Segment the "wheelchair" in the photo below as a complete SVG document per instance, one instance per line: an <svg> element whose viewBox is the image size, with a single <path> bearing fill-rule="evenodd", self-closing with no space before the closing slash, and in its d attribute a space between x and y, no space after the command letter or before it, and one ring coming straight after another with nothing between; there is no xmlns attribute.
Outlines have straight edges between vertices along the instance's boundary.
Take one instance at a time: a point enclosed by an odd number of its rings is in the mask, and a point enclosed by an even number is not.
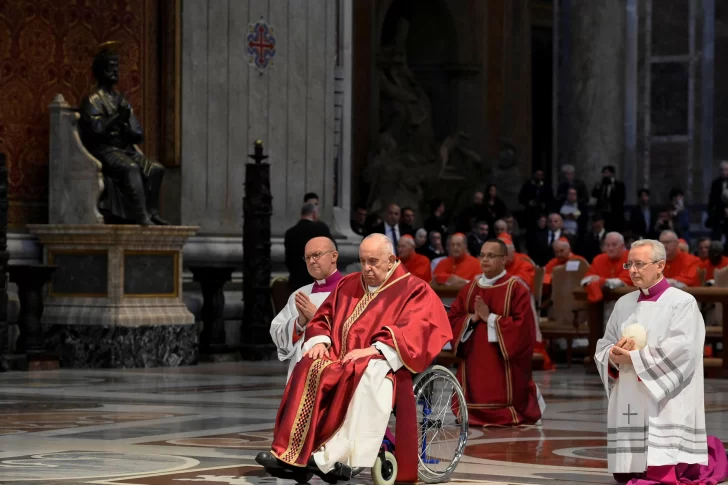
<svg viewBox="0 0 728 485"><path fill-rule="evenodd" d="M440 365L434 365L414 377L413 388L415 397L418 426L418 479L429 484L446 482L457 467L466 447L468 436L468 417L464 394L456 378L451 371ZM397 462L393 453L396 446L394 435L388 430L375 463L371 470L372 479L375 485L394 485L397 474ZM363 468L354 468L352 477L361 472Z"/></svg>

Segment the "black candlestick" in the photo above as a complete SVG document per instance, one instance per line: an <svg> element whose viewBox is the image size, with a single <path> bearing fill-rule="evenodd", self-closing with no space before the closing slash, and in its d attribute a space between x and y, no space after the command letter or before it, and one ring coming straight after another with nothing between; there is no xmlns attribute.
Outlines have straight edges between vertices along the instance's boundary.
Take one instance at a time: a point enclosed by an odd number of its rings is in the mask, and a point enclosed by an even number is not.
<svg viewBox="0 0 728 485"><path fill-rule="evenodd" d="M241 329L241 354L244 359L255 360L268 359L275 355L275 348L270 338L269 327L273 316L270 287L271 273L271 231L272 197L270 191L270 164L261 162L269 157L263 154L263 142L257 139L254 146L254 153L248 156L256 163L246 163L245 194L243 201L243 293L244 314Z"/></svg>
<svg viewBox="0 0 728 485"><path fill-rule="evenodd" d="M7 305L8 267L9 255L7 248L8 203L8 173L5 154L0 152L0 372L7 370L7 364L4 356L7 352L8 336Z"/></svg>

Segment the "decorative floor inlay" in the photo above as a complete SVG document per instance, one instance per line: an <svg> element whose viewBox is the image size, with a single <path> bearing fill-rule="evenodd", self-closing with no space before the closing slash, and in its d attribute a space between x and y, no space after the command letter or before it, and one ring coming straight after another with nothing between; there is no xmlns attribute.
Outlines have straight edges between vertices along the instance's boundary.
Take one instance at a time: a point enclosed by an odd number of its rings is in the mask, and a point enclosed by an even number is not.
<svg viewBox="0 0 728 485"><path fill-rule="evenodd" d="M0 374L0 484L17 485L33 482L45 485L99 485L288 484L266 476L254 460L256 453L270 449L277 411L286 378L286 363L274 362L204 364L195 367L122 370L69 370ZM534 374L548 406L540 426L513 428L470 428L468 446L451 482L457 484L614 484L606 468L606 397L600 379L577 368ZM706 384L706 425L710 434L728 439L728 383L708 380ZM350 484L372 484L367 469ZM323 485L323 481L314 478L312 484Z"/></svg>

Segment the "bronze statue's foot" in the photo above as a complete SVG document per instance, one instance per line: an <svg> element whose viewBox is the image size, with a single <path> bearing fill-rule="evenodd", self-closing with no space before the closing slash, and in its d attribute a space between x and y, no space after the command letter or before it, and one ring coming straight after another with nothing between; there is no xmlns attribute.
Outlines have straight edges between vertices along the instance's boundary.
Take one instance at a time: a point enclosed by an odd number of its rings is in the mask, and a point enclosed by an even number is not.
<svg viewBox="0 0 728 485"><path fill-rule="evenodd" d="M137 224L141 226L148 226L155 225L153 221L148 217L146 217L137 221Z"/></svg>
<svg viewBox="0 0 728 485"><path fill-rule="evenodd" d="M151 216L151 221L156 225L161 225L166 226L171 225L171 223L163 219L158 215L155 215Z"/></svg>

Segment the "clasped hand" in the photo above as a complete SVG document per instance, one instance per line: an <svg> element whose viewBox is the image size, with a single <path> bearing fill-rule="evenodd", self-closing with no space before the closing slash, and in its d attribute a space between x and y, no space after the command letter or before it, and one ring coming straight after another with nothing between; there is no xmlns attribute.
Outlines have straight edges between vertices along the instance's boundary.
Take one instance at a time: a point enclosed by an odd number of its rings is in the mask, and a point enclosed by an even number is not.
<svg viewBox="0 0 728 485"><path fill-rule="evenodd" d="M614 345L610 351L610 358L612 362L619 365L626 364L632 365L632 360L630 355L630 351L634 350L636 347L635 341L631 338L623 337Z"/></svg>
<svg viewBox="0 0 728 485"><path fill-rule="evenodd" d="M356 349L351 351L345 355L341 362L345 364L345 363L378 354L379 352L375 347L371 346L363 349ZM328 349L324 343L320 343L313 346L305 355L305 356L315 360L325 358L330 359L330 354Z"/></svg>
<svg viewBox="0 0 728 485"><path fill-rule="evenodd" d="M473 320L487 322L490 315L490 311L488 306L480 296L476 296L474 304L475 306L475 315Z"/></svg>
<svg viewBox="0 0 728 485"><path fill-rule="evenodd" d="M295 305L297 310L299 314L299 320L298 322L301 327L304 327L313 317L317 309L317 307L313 304L308 296L298 291L295 295Z"/></svg>

